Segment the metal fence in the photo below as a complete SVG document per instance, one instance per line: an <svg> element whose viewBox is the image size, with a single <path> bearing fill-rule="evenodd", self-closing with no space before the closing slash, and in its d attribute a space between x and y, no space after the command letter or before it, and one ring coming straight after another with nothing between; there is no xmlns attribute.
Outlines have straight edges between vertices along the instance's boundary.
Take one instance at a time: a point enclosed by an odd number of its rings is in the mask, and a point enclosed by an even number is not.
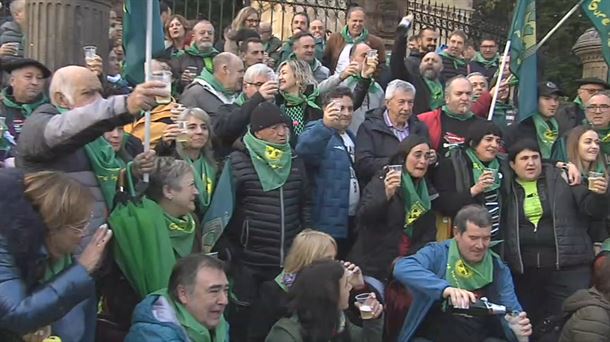
<svg viewBox="0 0 610 342"><path fill-rule="evenodd" d="M507 28L487 22L476 16L473 11L455 7L444 4L439 4L435 1L429 0L406 0L406 12L414 15L413 31L418 32L421 28L429 27L436 28L440 34L439 44L446 44L449 38L450 33L456 30L463 30L474 43L478 43L484 34L494 37L501 46L505 44L507 36Z"/></svg>
<svg viewBox="0 0 610 342"><path fill-rule="evenodd" d="M222 35L222 29L226 26L230 25L237 12L245 6L244 2L239 0L172 0L167 2L172 9L172 13L180 14L190 20L205 19L209 20L215 25L217 35Z"/></svg>

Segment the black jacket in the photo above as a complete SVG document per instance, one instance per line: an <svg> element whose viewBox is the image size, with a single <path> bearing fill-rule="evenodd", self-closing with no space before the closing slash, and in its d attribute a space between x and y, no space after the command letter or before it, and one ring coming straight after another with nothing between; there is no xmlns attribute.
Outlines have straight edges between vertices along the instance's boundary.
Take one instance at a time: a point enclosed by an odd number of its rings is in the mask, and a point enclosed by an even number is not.
<svg viewBox="0 0 610 342"><path fill-rule="evenodd" d="M443 68L441 72L441 82L445 83L451 79L459 75L468 76L470 68L467 63L462 66L455 67L452 60L441 55L442 62L443 64Z"/></svg>
<svg viewBox="0 0 610 342"><path fill-rule="evenodd" d="M568 132L573 128L581 124L585 118L585 114L583 110L574 102L565 103L560 106L555 116L559 124L560 131L564 132Z"/></svg>
<svg viewBox="0 0 610 342"><path fill-rule="evenodd" d="M311 196L309 192L305 167L302 159L293 153L291 172L283 186L274 190L264 192L247 150L237 150L230 154L236 199L235 209L232 217L226 229L227 236L231 244L233 257L245 264L253 266L268 266L281 267L295 236L303 229L311 225Z"/></svg>
<svg viewBox="0 0 610 342"><path fill-rule="evenodd" d="M355 163L357 175L360 183L365 186L372 177L388 163L390 157L396 153L399 142L397 138L386 124L383 115L386 109L384 106L367 112L366 118L360 127L356 138L355 149ZM419 121L414 113L409 119L408 123L410 134L414 134L428 139L428 131L426 125Z"/></svg>
<svg viewBox="0 0 610 342"><path fill-rule="evenodd" d="M506 149L510 149L510 147L518 141L525 139L532 140L538 144L538 142L535 125L532 116L516 124L509 126L504 137L504 144ZM559 128L558 137L559 137L553 147L553 153L550 155L554 156L556 148L558 147L559 138L564 136L566 133L560 123ZM546 161L554 164L557 161L552 158Z"/></svg>
<svg viewBox="0 0 610 342"><path fill-rule="evenodd" d="M265 281L260 287L258 299L254 304L248 328L248 342L264 342L266 337L274 324L282 318L289 314L289 302L288 293L279 286L275 280Z"/></svg>
<svg viewBox="0 0 610 342"><path fill-rule="evenodd" d="M555 239L556 257L556 268L559 269L570 266L589 265L593 259L593 248L589 232L592 219L602 219L607 213L608 194L600 195L589 191L586 185L570 186L564 178L562 170L543 163L543 177L539 180L545 182L545 186L538 189L546 189L540 196L545 196L550 204ZM504 258L515 272L523 273L523 265L520 247L519 232L520 208L523 204L522 191L517 191L515 181L511 180L510 185L505 190L502 212L502 228L505 244L505 253Z"/></svg>
<svg viewBox="0 0 610 342"><path fill-rule="evenodd" d="M360 266L365 274L386 283L392 272L394 258L401 256L400 245L405 234L404 229L405 219L404 196L401 188L397 189L396 194L388 201L386 197L383 178L385 174L381 170L365 188L361 198L357 214L358 229L358 238L351 252L350 259ZM430 210L414 223L413 235L410 241L410 245L406 255L414 254L427 243L435 241L436 237L435 213ZM429 185L427 186L433 203L438 196L433 188Z"/></svg>

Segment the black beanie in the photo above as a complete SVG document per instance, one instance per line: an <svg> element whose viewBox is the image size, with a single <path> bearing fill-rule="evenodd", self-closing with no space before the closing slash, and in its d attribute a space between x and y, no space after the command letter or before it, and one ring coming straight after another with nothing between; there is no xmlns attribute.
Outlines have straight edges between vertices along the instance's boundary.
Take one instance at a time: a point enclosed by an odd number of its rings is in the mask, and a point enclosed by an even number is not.
<svg viewBox="0 0 610 342"><path fill-rule="evenodd" d="M252 112L250 119L250 128L253 133L272 126L281 123L286 123L287 125L287 120L281 111L279 107L269 102L263 102L258 105Z"/></svg>
<svg viewBox="0 0 610 342"><path fill-rule="evenodd" d="M492 121L484 120L474 120L468 129L467 134L465 138L464 145L470 147L474 147L478 145L481 141L485 135L491 134L498 137L502 138L503 136L501 129Z"/></svg>

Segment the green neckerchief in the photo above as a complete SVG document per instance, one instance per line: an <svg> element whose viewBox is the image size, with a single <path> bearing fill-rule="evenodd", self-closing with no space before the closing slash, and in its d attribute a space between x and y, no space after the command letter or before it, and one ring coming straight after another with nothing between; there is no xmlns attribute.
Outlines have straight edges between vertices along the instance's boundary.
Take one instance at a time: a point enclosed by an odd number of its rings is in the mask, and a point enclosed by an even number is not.
<svg viewBox="0 0 610 342"><path fill-rule="evenodd" d="M424 81L426 82L427 86L430 91L430 108L433 110L441 107L445 104L444 97L444 90L442 85L439 80L431 80L427 78L423 77Z"/></svg>
<svg viewBox="0 0 610 342"><path fill-rule="evenodd" d="M280 93L285 101L287 106L298 106L304 103L313 108L321 110L321 108L317 105L316 101L319 95L319 90L316 88L311 94L307 95L301 94L295 95L288 93L282 92Z"/></svg>
<svg viewBox="0 0 610 342"><path fill-rule="evenodd" d="M583 102L581 98L578 96L574 99L573 103L574 103L583 111L585 111L585 107Z"/></svg>
<svg viewBox="0 0 610 342"><path fill-rule="evenodd" d="M44 275L42 279L42 283L46 283L72 264L73 262L71 255L66 255L58 260L52 263L47 263Z"/></svg>
<svg viewBox="0 0 610 342"><path fill-rule="evenodd" d="M517 179L517 183L521 185L524 190L524 195L523 208L525 217L532 223L534 227L534 231L536 231L538 227L538 224L543 214L543 210L541 201L539 196L537 184L537 180L528 181L524 181Z"/></svg>
<svg viewBox="0 0 610 342"><path fill-rule="evenodd" d="M461 121L465 121L473 117L474 115L471 111L467 113L463 114L458 114L451 111L447 106L448 105L444 105L442 106L442 110L448 117Z"/></svg>
<svg viewBox="0 0 610 342"><path fill-rule="evenodd" d="M235 100L236 101L232 102L238 106L241 106L248 100L244 92L242 92Z"/></svg>
<svg viewBox="0 0 610 342"><path fill-rule="evenodd" d="M199 57L203 59L205 67L209 72L213 72L213 58L220 53L213 46L207 51L200 51L195 45L191 45L184 50L184 52L192 56Z"/></svg>
<svg viewBox="0 0 610 342"><path fill-rule="evenodd" d="M371 78L369 87L368 92L372 94L379 94L383 92L383 90L379 85L373 78L372 80ZM356 76L350 76L346 81L346 86L351 89L355 89L356 84L364 78L358 75Z"/></svg>
<svg viewBox="0 0 610 342"><path fill-rule="evenodd" d="M201 207L205 210L209 206L215 185L216 173L216 169L208 160L208 159L203 156L193 161L189 158L185 158L186 161L190 163L194 170L195 178L195 183L199 193L198 198Z"/></svg>
<svg viewBox="0 0 610 342"><path fill-rule="evenodd" d="M248 130L243 139L245 145L248 150L254 167L262 186L264 192L276 189L284 185L290 173L291 167L292 153L291 148L288 142L284 144L274 144L266 142L255 137L248 128Z"/></svg>
<svg viewBox="0 0 610 342"><path fill-rule="evenodd" d="M457 69L461 67L464 67L468 64L467 63L464 59L457 57L451 55L447 53L446 49L445 51L442 51L439 55L448 59L452 62L455 69Z"/></svg>
<svg viewBox="0 0 610 342"><path fill-rule="evenodd" d="M473 178L473 183L476 184L479 178L484 172L486 168L493 169L495 170L495 179L494 184L486 188L484 192L492 191L498 189L501 185L501 181L499 176L499 171L500 165L497 158L493 160L486 166L480 161L475 152L472 148L468 148L464 151L471 161L473 166L472 170Z"/></svg>
<svg viewBox="0 0 610 342"><path fill-rule="evenodd" d="M609 238L605 240L604 241L602 244L602 251L606 251L610 252L610 238Z"/></svg>
<svg viewBox="0 0 610 342"><path fill-rule="evenodd" d="M485 59L481 53L477 52L474 57L474 61L482 65L487 69L498 67L499 63L499 55L497 54L490 60Z"/></svg>
<svg viewBox="0 0 610 342"><path fill-rule="evenodd" d="M606 128L608 129L595 129L595 130L598 134L600 138L601 149L605 155L610 156L610 128Z"/></svg>
<svg viewBox="0 0 610 342"><path fill-rule="evenodd" d="M368 30L364 27L363 31L358 37L354 38L349 34L349 30L347 25L341 30L341 34L344 40L347 44L354 44L354 45L362 42L366 42L368 39L369 34Z"/></svg>
<svg viewBox="0 0 610 342"><path fill-rule="evenodd" d="M176 218L164 212L165 223L168 230L171 244L176 255L180 258L190 255L193 251L193 246L195 235L195 228L196 224L192 216L189 213L181 218Z"/></svg>
<svg viewBox="0 0 610 342"><path fill-rule="evenodd" d="M228 336L229 326L228 324L222 315L221 316L219 325L214 329L214 334L210 334L210 330L203 325L180 303L172 299L168 292L167 288L154 292L153 294L159 295L165 298L173 307L175 309L176 317L181 326L185 329L191 342L228 342Z"/></svg>
<svg viewBox="0 0 610 342"><path fill-rule="evenodd" d="M34 111L41 105L49 102L47 97L43 94L39 99L32 103L19 104L14 101L14 97L10 94L7 93L7 88L3 88L1 94L3 103L7 108L11 108L19 110L25 118L29 117L32 113ZM10 112L4 114L7 115L7 122L11 122L13 118L11 117Z"/></svg>
<svg viewBox="0 0 610 342"><path fill-rule="evenodd" d="M116 191L116 185L120 171L128 165L120 158L117 155L110 144L103 136L102 136L85 145L85 150L94 172L108 209L112 209L113 204ZM126 138L122 140L125 142Z"/></svg>
<svg viewBox="0 0 610 342"><path fill-rule="evenodd" d="M449 247L447 269L446 268L445 278L449 284L453 287L465 290L472 291L480 289L493 282L493 252L488 250L482 261L476 264L470 264L461 257L455 238L450 240Z"/></svg>
<svg viewBox="0 0 610 342"><path fill-rule="evenodd" d="M427 185L425 179L419 179L415 185L413 180L409 174L406 171L402 173L402 179L401 186L404 196L405 220L403 228L408 237L412 238L414 226L413 228L413 224L427 212L431 209L431 202L428 191Z"/></svg>
<svg viewBox="0 0 610 342"><path fill-rule="evenodd" d="M545 159L549 159L551 156L553 146L558 137L558 124L557 120L553 117L548 120L545 120L540 113L536 113L532 116L535 127L538 141L542 157Z"/></svg>
<svg viewBox="0 0 610 342"><path fill-rule="evenodd" d="M223 94L227 97L230 98L235 94L235 91L226 89L215 77L207 68L203 68L201 74L195 78L203 80L211 86L214 90Z"/></svg>

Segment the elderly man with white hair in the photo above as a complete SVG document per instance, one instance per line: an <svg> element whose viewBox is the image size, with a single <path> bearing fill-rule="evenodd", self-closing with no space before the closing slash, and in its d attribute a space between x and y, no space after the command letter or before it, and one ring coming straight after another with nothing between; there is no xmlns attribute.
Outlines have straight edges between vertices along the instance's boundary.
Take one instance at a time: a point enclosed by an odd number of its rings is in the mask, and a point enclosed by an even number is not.
<svg viewBox="0 0 610 342"><path fill-rule="evenodd" d="M398 144L407 137L414 134L428 139L428 132L426 126L413 115L413 106L416 93L415 87L410 83L400 80L394 80L388 84L385 94L385 106L379 108L370 113L359 128L356 140L356 159L355 164L358 177L361 184L365 184L381 169L388 164L390 157L396 153Z"/></svg>
<svg viewBox="0 0 610 342"><path fill-rule="evenodd" d="M143 111L149 110L155 106L155 96L163 97L168 95L162 82L152 81L138 85L130 95L115 96L105 99L101 96L102 86L97 76L86 68L78 66L67 66L56 71L50 84L50 97L51 103L40 106L25 122L17 149L17 166L28 172L46 170L63 171L90 189L96 201L91 219L82 233L81 247L86 245L97 228L105 221L108 210L102 188L108 186L106 179L116 179L117 174L109 172L115 169L116 163L102 146L93 143L105 133L134 120ZM135 177L151 170L154 159L154 151L139 154L134 158L132 170Z"/></svg>

